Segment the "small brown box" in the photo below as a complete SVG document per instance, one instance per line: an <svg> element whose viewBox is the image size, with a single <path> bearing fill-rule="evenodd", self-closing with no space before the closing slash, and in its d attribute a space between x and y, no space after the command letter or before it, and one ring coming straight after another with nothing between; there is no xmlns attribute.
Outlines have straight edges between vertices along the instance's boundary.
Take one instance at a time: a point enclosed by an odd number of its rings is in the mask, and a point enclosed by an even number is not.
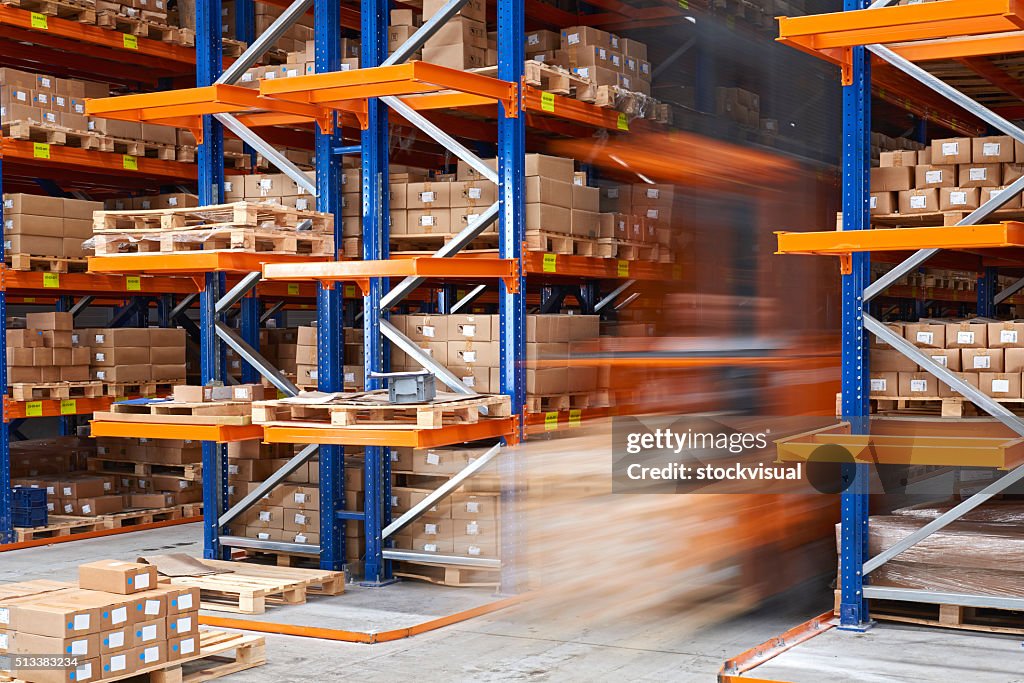
<svg viewBox="0 0 1024 683"><path fill-rule="evenodd" d="M992 348L1011 348L1024 347L1024 322L1006 321L1008 322L989 323L987 332L988 342L988 346Z"/></svg>
<svg viewBox="0 0 1024 683"><path fill-rule="evenodd" d="M903 191L913 189L915 173L913 167L888 167L886 168L871 168L870 173L870 192ZM634 193L634 202L636 197Z"/></svg>
<svg viewBox="0 0 1024 683"><path fill-rule="evenodd" d="M985 163L979 164L963 164L958 167L958 185L961 187L999 187L1002 183L1002 166L998 163Z"/></svg>
<svg viewBox="0 0 1024 683"><path fill-rule="evenodd" d="M984 204L1001 195L1006 191L1006 187L987 187L981 189L981 194L980 203ZM1018 209L1022 207L1022 198L1020 193L1015 194L1006 194L1007 200L999 207L1005 209Z"/></svg>
<svg viewBox="0 0 1024 683"><path fill-rule="evenodd" d="M980 373L970 372L962 372L958 373L954 373L959 379L976 388L979 388L979 379ZM938 382L939 397L958 397L962 396L942 381Z"/></svg>
<svg viewBox="0 0 1024 683"><path fill-rule="evenodd" d="M973 142L971 138L950 138L934 140L931 147L931 159L933 164L966 164L972 162L972 146Z"/></svg>
<svg viewBox="0 0 1024 683"><path fill-rule="evenodd" d="M978 187L970 188L963 188L961 187L949 188L944 187L939 189L940 195L939 209L942 211L972 211L980 206L980 191Z"/></svg>
<svg viewBox="0 0 1024 683"><path fill-rule="evenodd" d="M1011 163L1015 160L1014 139L1009 136L991 136L972 139L972 162L977 163Z"/></svg>
<svg viewBox="0 0 1024 683"><path fill-rule="evenodd" d="M871 215L887 215L896 213L898 206L898 195L894 192L879 192L870 194L869 205Z"/></svg>
<svg viewBox="0 0 1024 683"><path fill-rule="evenodd" d="M121 594L131 594L150 589L156 586L158 578L156 568L150 565L113 560L104 560L85 564L79 565L79 586L84 589Z"/></svg>
<svg viewBox="0 0 1024 683"><path fill-rule="evenodd" d="M979 388L987 395L998 399L1021 398L1021 372L1002 373L998 372L981 372L979 376Z"/></svg>
<svg viewBox="0 0 1024 683"><path fill-rule="evenodd" d="M870 378L870 398L897 398L899 395L899 373L895 372L884 372L872 371Z"/></svg>
<svg viewBox="0 0 1024 683"><path fill-rule="evenodd" d="M965 348L961 350L961 364L964 372L977 372L981 371L998 372L1004 372L1004 349L987 349Z"/></svg>
<svg viewBox="0 0 1024 683"><path fill-rule="evenodd" d="M915 177L915 188L920 189L950 187L956 186L958 179L958 167L953 165L920 165L914 167Z"/></svg>
<svg viewBox="0 0 1024 683"><path fill-rule="evenodd" d="M938 190L934 189L924 189L920 190L899 191L899 212L903 214L930 213L939 211L939 197Z"/></svg>
<svg viewBox="0 0 1024 683"><path fill-rule="evenodd" d="M30 329L51 330L69 330L73 329L73 315L69 312L43 312L39 313L30 313L26 314L26 327Z"/></svg>
<svg viewBox="0 0 1024 683"><path fill-rule="evenodd" d="M963 348L988 348L988 324L983 322L962 322L960 323L952 323L945 326L946 337L945 344L946 349Z"/></svg>
<svg viewBox="0 0 1024 683"><path fill-rule="evenodd" d="M961 354L960 349L952 348L950 349L941 349L925 350L924 353L933 361L943 367L951 371L957 372L961 371ZM921 372L924 368L916 368ZM872 364L874 364L874 358L872 357Z"/></svg>
<svg viewBox="0 0 1024 683"><path fill-rule="evenodd" d="M899 396L904 398L925 397L935 397L938 395L937 384L937 378L929 373L906 373L902 372L897 374L899 375Z"/></svg>
<svg viewBox="0 0 1024 683"><path fill-rule="evenodd" d="M1004 348L1004 372L1012 373L1013 372L1024 372L1024 348L1015 347L1017 348Z"/></svg>
<svg viewBox="0 0 1024 683"><path fill-rule="evenodd" d="M945 325L939 324L917 323L915 324L905 324L903 334L904 338L920 348L944 348L946 337Z"/></svg>

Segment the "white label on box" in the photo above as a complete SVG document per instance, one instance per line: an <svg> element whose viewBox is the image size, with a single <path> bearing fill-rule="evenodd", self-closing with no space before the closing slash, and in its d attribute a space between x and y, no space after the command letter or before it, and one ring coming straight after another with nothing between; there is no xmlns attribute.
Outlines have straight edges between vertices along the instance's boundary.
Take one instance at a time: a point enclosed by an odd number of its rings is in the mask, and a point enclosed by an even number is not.
<svg viewBox="0 0 1024 683"><path fill-rule="evenodd" d="M973 369L989 369L991 366L991 357L986 355L976 355L973 359Z"/></svg>
<svg viewBox="0 0 1024 683"><path fill-rule="evenodd" d="M74 508L72 504L66 503L63 507L65 513L67 514L71 514L74 510Z"/></svg>
<svg viewBox="0 0 1024 683"><path fill-rule="evenodd" d="M7 633L0 633L0 650L5 650L9 649L9 637Z"/></svg>
<svg viewBox="0 0 1024 683"><path fill-rule="evenodd" d="M615 54L613 54L611 60L613 64L617 67L621 66L621 59L619 55Z"/></svg>
<svg viewBox="0 0 1024 683"><path fill-rule="evenodd" d="M872 195L869 199L869 208L872 209L876 209L877 207L877 197L873 196Z"/></svg>
<svg viewBox="0 0 1024 683"><path fill-rule="evenodd" d="M83 630L89 630L91 623L89 614L79 614L74 616L72 623L72 630L78 631Z"/></svg>
<svg viewBox="0 0 1024 683"><path fill-rule="evenodd" d="M927 380L919 379L912 379L910 382L910 388L911 392L922 393L927 391Z"/></svg>
<svg viewBox="0 0 1024 683"><path fill-rule="evenodd" d="M314 380L318 379L318 370L311 370L309 374L310 379Z"/></svg>
<svg viewBox="0 0 1024 683"><path fill-rule="evenodd" d="M150 575L147 573L142 573L134 576L135 584L135 589L140 590L147 589L150 585Z"/></svg>
<svg viewBox="0 0 1024 683"><path fill-rule="evenodd" d="M466 502L466 511L469 513L479 513L479 503L474 501Z"/></svg>
<svg viewBox="0 0 1024 683"><path fill-rule="evenodd" d="M296 202L296 209L301 210L309 210L309 204L308 199L304 198L297 198L295 204Z"/></svg>
<svg viewBox="0 0 1024 683"><path fill-rule="evenodd" d="M955 156L959 154L959 146L958 142L946 142L941 145L942 155L945 156Z"/></svg>
<svg viewBox="0 0 1024 683"><path fill-rule="evenodd" d="M42 104L46 104L48 102L48 98L47 94L43 93L38 93L36 98L38 102Z"/></svg>
<svg viewBox="0 0 1024 683"><path fill-rule="evenodd" d="M467 363L476 363L476 351L468 350L470 351L463 351L462 356L463 360Z"/></svg>
<svg viewBox="0 0 1024 683"><path fill-rule="evenodd" d="M299 504L303 504L307 502L307 494L300 492L295 492L293 498L294 496L294 502Z"/></svg>
<svg viewBox="0 0 1024 683"><path fill-rule="evenodd" d="M237 464L230 464L228 465L229 475L238 475L239 472Z"/></svg>
<svg viewBox="0 0 1024 683"><path fill-rule="evenodd" d="M658 199L660 196L660 192L658 188L647 188L646 193L647 198L652 199Z"/></svg>
<svg viewBox="0 0 1024 683"><path fill-rule="evenodd" d="M922 209L926 208L927 204L927 198L922 195L914 195L909 198L909 202L910 208L915 209Z"/></svg>
<svg viewBox="0 0 1024 683"><path fill-rule="evenodd" d="M607 60L607 52L604 48L600 47L595 47L595 53L597 57L603 60Z"/></svg>
<svg viewBox="0 0 1024 683"><path fill-rule="evenodd" d="M468 225L476 222L480 215L478 214L467 214L462 217L463 222Z"/></svg>
<svg viewBox="0 0 1024 683"><path fill-rule="evenodd" d="M82 514L87 515L91 514L91 505L87 504L83 504L85 505L82 505ZM68 507L67 505L66 508Z"/></svg>
<svg viewBox="0 0 1024 683"><path fill-rule="evenodd" d="M4 608L0 607L0 624L10 624L10 615L9 608Z"/></svg>
<svg viewBox="0 0 1024 683"><path fill-rule="evenodd" d="M355 373L347 372L349 373L344 373L344 382L350 383L354 383L355 381Z"/></svg>
<svg viewBox="0 0 1024 683"><path fill-rule="evenodd" d="M80 683L91 679L93 675L91 663L86 663L76 667L75 674L75 680Z"/></svg>
<svg viewBox="0 0 1024 683"><path fill-rule="evenodd" d="M475 376L465 376L460 379L467 387L471 387L475 386Z"/></svg>
<svg viewBox="0 0 1024 683"><path fill-rule="evenodd" d="M646 212L646 217L650 219L655 219L655 220L659 218L659 209L648 209Z"/></svg>
<svg viewBox="0 0 1024 683"><path fill-rule="evenodd" d="M192 654L195 650L195 638L189 638L187 639L183 639L180 644L180 653L183 655Z"/></svg>
<svg viewBox="0 0 1024 683"><path fill-rule="evenodd" d="M82 103L75 102L73 106L76 113L80 114L84 114L85 110L84 104Z"/></svg>
<svg viewBox="0 0 1024 683"><path fill-rule="evenodd" d="M425 523L424 528L424 533L430 535L437 535L438 531L437 525L433 523Z"/></svg>
<svg viewBox="0 0 1024 683"><path fill-rule="evenodd" d="M584 78L589 78L589 67L578 67L573 70L579 75Z"/></svg>
<svg viewBox="0 0 1024 683"><path fill-rule="evenodd" d="M145 602L144 613L147 615L155 615L159 614L160 608L160 602L157 600L146 600Z"/></svg>
<svg viewBox="0 0 1024 683"><path fill-rule="evenodd" d="M942 366L945 367L947 366L947 357L944 355L934 355L930 357L933 361Z"/></svg>
<svg viewBox="0 0 1024 683"><path fill-rule="evenodd" d="M609 34L609 38L611 46L616 49L619 47L619 37L613 34Z"/></svg>
<svg viewBox="0 0 1024 683"><path fill-rule="evenodd" d="M991 383L991 391L994 393L1008 393L1010 389L1009 384L1009 380L1005 379L993 379Z"/></svg>
<svg viewBox="0 0 1024 683"><path fill-rule="evenodd" d="M54 101L55 99L55 104L61 107L67 106L66 105L66 101L64 97L60 96L55 96Z"/></svg>
<svg viewBox="0 0 1024 683"><path fill-rule="evenodd" d="M545 56L542 52L538 54L534 55L532 59L535 61L543 63L547 60L545 60Z"/></svg>
<svg viewBox="0 0 1024 683"><path fill-rule="evenodd" d="M55 508L54 504L48 501L47 505L47 509L50 513L54 512Z"/></svg>
<svg viewBox="0 0 1024 683"><path fill-rule="evenodd" d="M472 324L468 324L462 325L460 327L463 336L470 337L475 337L476 325Z"/></svg>
<svg viewBox="0 0 1024 683"><path fill-rule="evenodd" d="M101 362L105 361L105 353L101 352L97 352L95 355L95 360Z"/></svg>
<svg viewBox="0 0 1024 683"><path fill-rule="evenodd" d="M144 649L143 657L143 661L148 664L157 661L159 658L159 646L152 646Z"/></svg>
<svg viewBox="0 0 1024 683"><path fill-rule="evenodd" d="M481 548L475 545L471 545L467 547L467 553L472 556L479 556L481 553Z"/></svg>
<svg viewBox="0 0 1024 683"><path fill-rule="evenodd" d="M540 43L539 34L531 34L527 36L527 45L536 45Z"/></svg>
<svg viewBox="0 0 1024 683"><path fill-rule="evenodd" d="M619 196L619 190L616 186L611 188L607 188L606 193L606 197L610 199L617 199Z"/></svg>
<svg viewBox="0 0 1024 683"><path fill-rule="evenodd" d="M192 621L191 617L182 617L177 620L176 624L178 633L189 632L192 628Z"/></svg>
<svg viewBox="0 0 1024 683"><path fill-rule="evenodd" d="M270 540L270 534L265 532L258 532L257 534L257 538L261 540Z"/></svg>
<svg viewBox="0 0 1024 683"><path fill-rule="evenodd" d="M124 670L126 667L126 656L122 654L120 655L116 655L110 658L109 668L111 672L116 672Z"/></svg>
<svg viewBox="0 0 1024 683"><path fill-rule="evenodd" d="M103 334L96 334L94 337L95 343L97 343L101 344L105 342L105 335Z"/></svg>
<svg viewBox="0 0 1024 683"><path fill-rule="evenodd" d="M55 487L51 486L47 486L47 495L55 495Z"/></svg>
<svg viewBox="0 0 1024 683"><path fill-rule="evenodd" d="M579 33L571 33L567 34L566 41L568 45L575 45L580 43L580 37Z"/></svg>
<svg viewBox="0 0 1024 683"><path fill-rule="evenodd" d="M106 379L105 374L106 376L106 371L102 370L97 370L96 375L97 379L102 380Z"/></svg>
<svg viewBox="0 0 1024 683"><path fill-rule="evenodd" d="M1018 339L1017 330L1000 330L1000 343L1017 343Z"/></svg>
<svg viewBox="0 0 1024 683"><path fill-rule="evenodd" d="M466 535L479 535L479 526L477 522L473 521L466 524Z"/></svg>
<svg viewBox="0 0 1024 683"><path fill-rule="evenodd" d="M978 167L973 167L969 169L969 177L971 181L983 181L987 179L987 169L983 167L977 168Z"/></svg>
<svg viewBox="0 0 1024 683"><path fill-rule="evenodd" d="M15 91L15 97L20 101L27 101L27 96L25 92L23 91Z"/></svg>
<svg viewBox="0 0 1024 683"><path fill-rule="evenodd" d="M259 521L267 522L271 522L271 513L267 511L260 511L258 514Z"/></svg>
<svg viewBox="0 0 1024 683"><path fill-rule="evenodd" d="M429 215L425 215L420 217L420 226L427 227L431 227L436 225L436 217Z"/></svg>
<svg viewBox="0 0 1024 683"><path fill-rule="evenodd" d="M883 378L880 379L876 378L872 378L870 381L870 392L878 392L885 391L887 386L887 380Z"/></svg>
<svg viewBox="0 0 1024 683"><path fill-rule="evenodd" d="M436 336L435 329L432 325L425 325L421 327L422 334L426 337L433 338Z"/></svg>
<svg viewBox="0 0 1024 683"><path fill-rule="evenodd" d="M62 491L64 496L67 497L72 495L72 491L71 487L63 487Z"/></svg>
<svg viewBox="0 0 1024 683"><path fill-rule="evenodd" d="M438 545L431 543L426 543L423 547L423 551L434 553L438 552Z"/></svg>
<svg viewBox="0 0 1024 683"><path fill-rule="evenodd" d="M999 197L1005 191L1005 187L1004 189L992 189L988 190L989 196L989 200L995 199Z"/></svg>
<svg viewBox="0 0 1024 683"><path fill-rule="evenodd" d="M975 343L975 335L973 331L957 331L957 344L971 344Z"/></svg>
<svg viewBox="0 0 1024 683"><path fill-rule="evenodd" d="M432 451L428 451L426 455L426 462L431 465L438 465L440 461L440 457L437 453Z"/></svg>
<svg viewBox="0 0 1024 683"><path fill-rule="evenodd" d="M933 343L933 338L934 336L932 332L924 331L919 331L916 335L916 340L918 343L931 344Z"/></svg>
<svg viewBox="0 0 1024 683"><path fill-rule="evenodd" d="M106 644L110 647L122 647L124 644L124 631L118 631L109 633Z"/></svg>
<svg viewBox="0 0 1024 683"><path fill-rule="evenodd" d="M297 533L294 538L294 541L298 543L306 543L307 539L305 535L301 533Z"/></svg>
<svg viewBox="0 0 1024 683"><path fill-rule="evenodd" d="M392 495L391 498L391 506L393 507L397 507L399 503L399 500L397 496Z"/></svg>
<svg viewBox="0 0 1024 683"><path fill-rule="evenodd" d="M297 512L294 516L294 523L301 525L305 525L307 521L307 517L303 514Z"/></svg>
<svg viewBox="0 0 1024 683"><path fill-rule="evenodd" d="M941 183L942 181L943 172L940 170L930 170L925 172L926 184L934 184Z"/></svg>
<svg viewBox="0 0 1024 683"><path fill-rule="evenodd" d="M419 198L420 202L424 203L428 203L433 202L437 200L435 192L431 191L427 191L419 193Z"/></svg>
<svg viewBox="0 0 1024 683"><path fill-rule="evenodd" d="M286 77L294 77L298 75L298 70L294 69L288 69L286 72Z"/></svg>
<svg viewBox="0 0 1024 683"><path fill-rule="evenodd" d="M1001 143L995 143L987 142L983 144L983 156L999 156L1001 153Z"/></svg>
<svg viewBox="0 0 1024 683"><path fill-rule="evenodd" d="M193 602L193 597L190 592L179 595L178 600L178 606L179 610L187 610L192 608Z"/></svg>
<svg viewBox="0 0 1024 683"><path fill-rule="evenodd" d="M70 653L73 655L84 655L88 654L88 640L76 640L72 642L70 648Z"/></svg>
<svg viewBox="0 0 1024 683"><path fill-rule="evenodd" d="M471 187L467 189L467 197L470 199L480 199L482 196L482 192L481 188L475 187Z"/></svg>

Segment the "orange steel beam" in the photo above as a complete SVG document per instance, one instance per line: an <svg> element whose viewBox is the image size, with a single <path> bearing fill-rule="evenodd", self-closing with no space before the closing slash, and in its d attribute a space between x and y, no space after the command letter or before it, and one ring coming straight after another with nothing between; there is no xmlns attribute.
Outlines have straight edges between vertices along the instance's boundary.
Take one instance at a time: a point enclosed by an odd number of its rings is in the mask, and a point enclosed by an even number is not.
<svg viewBox="0 0 1024 683"><path fill-rule="evenodd" d="M990 56L1008 54L1019 52L1024 33L1018 31L979 36L955 37L940 40L926 41L918 41L912 43L889 45L892 50L909 61L917 62L952 59L973 56ZM876 62L881 60L876 58Z"/></svg>
<svg viewBox="0 0 1024 683"><path fill-rule="evenodd" d="M46 273L35 271L20 271L4 268L2 272L5 289L9 292L23 292L36 291L54 295L76 293L115 293L127 295L174 293L186 294L198 291L197 286L189 279L183 278L112 275L104 275L93 273Z"/></svg>
<svg viewBox="0 0 1024 683"><path fill-rule="evenodd" d="M830 610L734 657L725 661L718 674L718 683L749 683L763 679L752 678L742 675L794 647L810 639L827 631L835 626L834 612Z"/></svg>
<svg viewBox="0 0 1024 683"><path fill-rule="evenodd" d="M777 232L779 254L847 255L854 252L873 251L910 251L925 248L952 249L985 249L1005 247L1024 247L1024 223L1008 221L997 224L966 226L928 227L911 229L877 229L865 231L832 231L799 233L793 232Z"/></svg>
<svg viewBox="0 0 1024 683"><path fill-rule="evenodd" d="M90 420L92 437L115 437L165 439L177 439L186 438L195 440L220 442L220 443L259 439L263 437L263 428L259 425L190 425L138 422L124 422L97 420Z"/></svg>
<svg viewBox="0 0 1024 683"><path fill-rule="evenodd" d="M6 544L0 544L0 553L9 551L88 539L155 529L178 525L202 522L204 518L200 516L171 520L165 520L147 523L136 524L119 528L98 530L78 533L55 537L41 538Z"/></svg>
<svg viewBox="0 0 1024 683"><path fill-rule="evenodd" d="M324 282L352 281L358 284L365 294L369 291L369 279L379 277L415 277L445 279L466 278L500 278L516 291L518 279L518 261L514 259L486 258L467 259L421 257L401 259L366 261L341 261L310 263L268 264L263 267L263 277L268 280L316 280Z"/></svg>
<svg viewBox="0 0 1024 683"><path fill-rule="evenodd" d="M263 424L263 441L270 443L312 443L333 445L414 447L419 448L437 447L484 439L516 436L518 417L483 419L476 423L452 425L431 429L383 429L348 427L318 427L290 426L287 422Z"/></svg>
<svg viewBox="0 0 1024 683"><path fill-rule="evenodd" d="M603 279L663 280L678 279L682 276L682 269L679 265L571 255L555 254L545 252L527 251L523 253L524 271L529 275L555 277L593 277Z"/></svg>
<svg viewBox="0 0 1024 683"><path fill-rule="evenodd" d="M491 77L418 61L405 64L358 69L351 71L306 75L283 79L260 81L260 93L266 96L325 105L373 97L409 95L451 90L478 95L506 103L510 112L515 112L514 106L518 85Z"/></svg>
<svg viewBox="0 0 1024 683"><path fill-rule="evenodd" d="M21 401L5 400L5 408L4 415L8 421L22 418L90 414L99 410L106 410L114 401L116 397L106 396L107 397L56 400Z"/></svg>
<svg viewBox="0 0 1024 683"><path fill-rule="evenodd" d="M972 2L938 2L790 17L779 17L779 41L805 50L818 51L872 44L900 42L1015 31L1024 28L1024 4L1019 0L972 0Z"/></svg>
<svg viewBox="0 0 1024 683"><path fill-rule="evenodd" d="M130 176L182 180L195 180L198 175L194 164L132 156L110 152L99 151L3 138L0 142L4 158L28 160L39 166L39 174L44 175L46 167L88 171L102 175Z"/></svg>
<svg viewBox="0 0 1024 683"><path fill-rule="evenodd" d="M958 59L959 62L1002 90L1020 99L1024 99L1024 83L1017 79L985 57L966 57ZM1024 46L1024 38L1020 43Z"/></svg>
<svg viewBox="0 0 1024 683"><path fill-rule="evenodd" d="M188 274L210 272L238 272L242 273L261 272L264 265L268 263L303 263L318 260L328 260L328 256L320 259L306 255L291 254L202 251L175 253L152 253L125 255L89 257L89 268L91 272L112 273L175 273Z"/></svg>

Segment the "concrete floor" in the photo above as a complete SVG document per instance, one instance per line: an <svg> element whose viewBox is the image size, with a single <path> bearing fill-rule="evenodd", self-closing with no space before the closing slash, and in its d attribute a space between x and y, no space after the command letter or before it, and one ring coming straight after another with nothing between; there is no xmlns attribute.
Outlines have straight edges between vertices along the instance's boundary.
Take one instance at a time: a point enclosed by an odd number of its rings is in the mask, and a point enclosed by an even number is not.
<svg viewBox="0 0 1024 683"><path fill-rule="evenodd" d="M756 611L738 616L727 605L671 606L612 621L595 622L580 611L562 608L554 612L530 602L408 639L369 645L267 634L267 665L222 679L227 682L268 682L364 680L371 681L640 681L711 682L723 661L829 608L832 594L824 582L779 596ZM768 663L750 674L802 683L829 679L842 681L1019 682L1019 639L885 625L862 636L831 631ZM344 596L312 598L307 606L270 607L263 620L357 630L383 630L406 626L493 600L488 591L440 588L412 581L380 589L351 588ZM109 557L127 559L140 555L173 552L201 553L198 524L173 527L0 554L0 582L39 578L41 568L47 578L73 580L78 563Z"/></svg>

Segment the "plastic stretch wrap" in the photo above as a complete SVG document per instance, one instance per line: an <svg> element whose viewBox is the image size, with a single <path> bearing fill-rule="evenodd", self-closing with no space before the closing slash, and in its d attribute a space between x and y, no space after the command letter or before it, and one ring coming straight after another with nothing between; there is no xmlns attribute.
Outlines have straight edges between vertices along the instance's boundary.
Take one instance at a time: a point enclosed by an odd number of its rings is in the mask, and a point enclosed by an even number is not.
<svg viewBox="0 0 1024 683"><path fill-rule="evenodd" d="M990 501L969 512L957 521L965 522L1011 524L1024 524L1024 503L1013 501ZM894 510L893 515L930 520L934 519L953 508L961 501L952 501L944 503L932 503Z"/></svg>

